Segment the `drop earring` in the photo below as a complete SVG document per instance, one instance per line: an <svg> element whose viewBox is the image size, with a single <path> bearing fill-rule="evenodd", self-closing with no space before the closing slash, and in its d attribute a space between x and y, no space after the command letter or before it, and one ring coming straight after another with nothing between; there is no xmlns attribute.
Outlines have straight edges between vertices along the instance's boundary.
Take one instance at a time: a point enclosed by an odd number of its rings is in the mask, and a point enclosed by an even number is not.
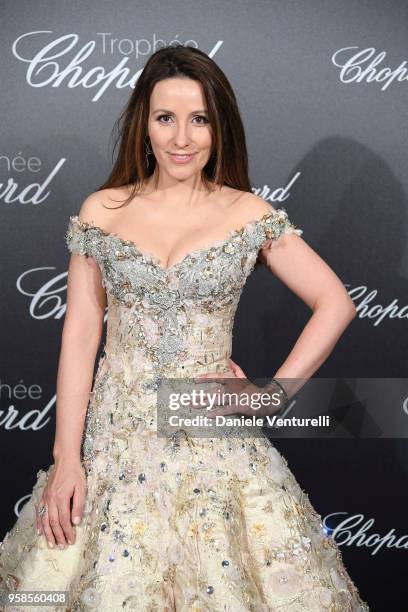
<svg viewBox="0 0 408 612"><path fill-rule="evenodd" d="M146 141L146 137L144 141L145 146L145 150L146 166L149 167L149 155L153 154L153 152L150 148L148 143Z"/></svg>

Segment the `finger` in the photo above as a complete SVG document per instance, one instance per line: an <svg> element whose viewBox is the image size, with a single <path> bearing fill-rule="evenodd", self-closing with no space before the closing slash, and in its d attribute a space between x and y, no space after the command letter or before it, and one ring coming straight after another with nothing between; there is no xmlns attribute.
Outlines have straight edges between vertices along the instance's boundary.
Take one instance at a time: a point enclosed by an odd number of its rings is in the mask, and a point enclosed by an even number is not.
<svg viewBox="0 0 408 612"><path fill-rule="evenodd" d="M59 514L58 507L62 502L58 500L50 499L48 503L49 511L48 509L49 521L49 525L52 531L55 540L59 548L64 548L67 544L60 522L60 518Z"/></svg>
<svg viewBox="0 0 408 612"><path fill-rule="evenodd" d="M220 382L215 382L209 381L207 384L205 390L199 387L197 400L193 406L195 408L202 408L208 406L212 398L217 394L221 392L221 388L225 385L218 383Z"/></svg>
<svg viewBox="0 0 408 612"><path fill-rule="evenodd" d="M64 502L58 506L58 512L60 525L65 539L68 544L72 544L74 541L74 530L71 522L70 505L70 497Z"/></svg>
<svg viewBox="0 0 408 612"><path fill-rule="evenodd" d="M229 363L230 367L232 371L236 372L239 368L238 364L237 364L231 359L230 358Z"/></svg>
<svg viewBox="0 0 408 612"><path fill-rule="evenodd" d="M47 511L41 518L42 531L47 541L49 547L52 548L55 546L55 539L51 528L49 523L48 508L46 503L42 504L47 507Z"/></svg>
<svg viewBox="0 0 408 612"><path fill-rule="evenodd" d="M42 534L42 530L41 519L38 513L39 512L39 508L43 505L43 503L41 499L38 505L35 505L35 513L36 521L37 535L41 535Z"/></svg>
<svg viewBox="0 0 408 612"><path fill-rule="evenodd" d="M84 508L85 504L86 492L86 487L84 488L79 485L74 489L73 504L71 512L71 520L74 525L79 525L83 517ZM75 536L75 529L74 532L74 538Z"/></svg>
<svg viewBox="0 0 408 612"><path fill-rule="evenodd" d="M243 370L241 369L239 365L235 363L231 358L230 361L231 368L235 375L240 378L245 378L245 374Z"/></svg>
<svg viewBox="0 0 408 612"><path fill-rule="evenodd" d="M235 371L235 375L239 378L246 378L246 376L243 370L238 366L237 365L237 369Z"/></svg>
<svg viewBox="0 0 408 612"><path fill-rule="evenodd" d="M192 377L193 382L198 386L192 385L191 391L192 397L194 394L194 401L191 401L190 406L194 411L200 410L207 407L208 403L208 396L212 391L212 384L214 387L214 383L210 380L199 379L199 377ZM211 373L204 373L205 377L206 375Z"/></svg>
<svg viewBox="0 0 408 612"><path fill-rule="evenodd" d="M225 392L224 388L225 382L222 385L214 383L213 387L210 387L206 392L203 398L199 400L195 406L192 407L198 410L215 410L216 406L219 405L215 403L220 401L220 397L222 398L223 393Z"/></svg>
<svg viewBox="0 0 408 612"><path fill-rule="evenodd" d="M194 388L194 390L196 393L190 404L190 406L194 409L200 409L204 407L205 407L208 401L208 389L205 390L199 387L198 389Z"/></svg>

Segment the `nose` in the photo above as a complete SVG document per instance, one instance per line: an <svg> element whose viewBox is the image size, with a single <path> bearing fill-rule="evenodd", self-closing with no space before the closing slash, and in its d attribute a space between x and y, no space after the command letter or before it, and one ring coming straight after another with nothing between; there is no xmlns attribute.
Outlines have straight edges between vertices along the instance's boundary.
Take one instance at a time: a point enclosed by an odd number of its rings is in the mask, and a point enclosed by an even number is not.
<svg viewBox="0 0 408 612"><path fill-rule="evenodd" d="M189 129L189 125L181 122L177 125L175 134L174 141L175 146L181 149L188 145L191 140L191 137Z"/></svg>

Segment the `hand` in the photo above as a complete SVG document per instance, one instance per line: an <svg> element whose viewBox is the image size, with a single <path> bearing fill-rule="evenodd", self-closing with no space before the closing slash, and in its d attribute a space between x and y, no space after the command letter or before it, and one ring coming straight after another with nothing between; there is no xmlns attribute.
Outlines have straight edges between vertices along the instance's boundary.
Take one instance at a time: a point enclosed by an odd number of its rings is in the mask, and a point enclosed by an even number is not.
<svg viewBox="0 0 408 612"><path fill-rule="evenodd" d="M85 471L80 461L64 460L57 460L54 465L36 509L36 522L39 535L44 534L51 549L57 544L61 549L75 542L75 531L72 524L78 524L82 518L87 488ZM39 510L44 506L46 511L41 517ZM72 510L70 510L70 502L72 496L73 498Z"/></svg>
<svg viewBox="0 0 408 612"><path fill-rule="evenodd" d="M195 380L204 382L207 379L215 380L220 379L224 381L211 387L213 393L219 392L224 393L236 394L236 401L227 405L220 405L207 411L205 415L211 418L219 415L224 416L235 414L249 416L263 417L274 414L280 410L281 406L278 402L277 397L270 399L270 393L275 392L271 389L259 387L249 381L241 368L230 358L230 365L231 371L226 373L210 372L195 376ZM199 410L207 405L201 403L198 407Z"/></svg>

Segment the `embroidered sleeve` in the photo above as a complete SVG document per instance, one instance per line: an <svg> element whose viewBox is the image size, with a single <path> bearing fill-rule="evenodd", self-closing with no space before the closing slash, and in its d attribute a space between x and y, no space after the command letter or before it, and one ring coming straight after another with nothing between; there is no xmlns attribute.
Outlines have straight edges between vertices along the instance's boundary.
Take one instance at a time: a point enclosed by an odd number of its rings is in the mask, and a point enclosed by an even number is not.
<svg viewBox="0 0 408 612"><path fill-rule="evenodd" d="M89 251L87 241L87 233L85 228L81 225L77 216L72 216L69 218L69 222L65 237L66 243L68 248L71 253L76 254L84 255L88 257Z"/></svg>
<svg viewBox="0 0 408 612"><path fill-rule="evenodd" d="M292 234L294 233L301 236L304 232L289 220L287 212L284 208L280 208L270 214L265 215L262 221L263 237L266 239L260 247L269 249L273 247L277 244L279 238L284 234Z"/></svg>

